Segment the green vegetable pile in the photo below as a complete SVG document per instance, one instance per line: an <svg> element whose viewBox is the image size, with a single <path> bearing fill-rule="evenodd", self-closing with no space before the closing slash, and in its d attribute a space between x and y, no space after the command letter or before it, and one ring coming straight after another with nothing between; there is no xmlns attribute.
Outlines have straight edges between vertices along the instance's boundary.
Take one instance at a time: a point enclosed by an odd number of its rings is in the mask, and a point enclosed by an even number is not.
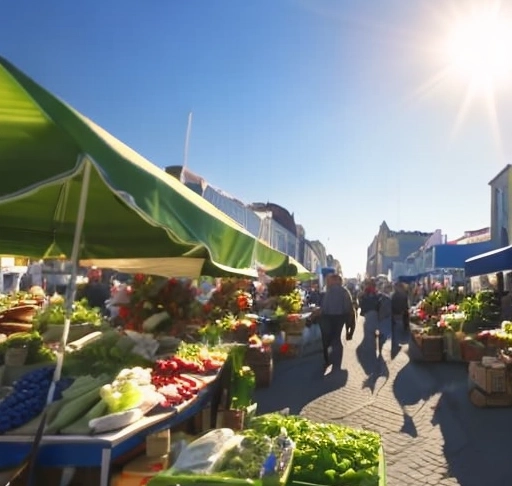
<svg viewBox="0 0 512 486"><path fill-rule="evenodd" d="M251 427L257 431L273 438L278 437L283 426L286 430L289 436L296 444L292 470L290 478L291 482L302 482L320 485L345 486L379 486L379 455L381 444L380 436L376 433L368 431L358 430L334 424L322 424L313 422L298 416L285 416L275 413L255 417L251 422Z"/></svg>
<svg viewBox="0 0 512 486"><path fill-rule="evenodd" d="M65 320L66 311L64 302L59 302L55 303L51 303L43 309L39 311L35 318L35 322L38 327L38 329L44 331L48 325L63 325ZM86 323L98 325L101 324L102 317L99 309L89 307L86 299L74 302L71 317L70 315L71 324L79 324Z"/></svg>
<svg viewBox="0 0 512 486"><path fill-rule="evenodd" d="M5 354L9 348L27 348L27 356L25 364L28 365L55 361L55 355L52 351L44 345L41 335L37 332L20 332L11 334L5 341L0 344L0 362L3 362Z"/></svg>
<svg viewBox="0 0 512 486"><path fill-rule="evenodd" d="M63 373L67 376L79 376L87 374L94 376L98 376L105 374L112 376L116 375L120 371L125 368L130 368L139 366L144 367L151 367L153 363L136 354L131 352L136 343L128 337L124 336L113 330L102 333L101 338L86 345L79 350L68 353L66 353L63 366Z"/></svg>
<svg viewBox="0 0 512 486"><path fill-rule="evenodd" d="M272 449L272 441L270 438L258 433L253 430L248 430L243 434L245 436L240 445L228 451L225 456L217 472L227 477L245 479L257 479L260 475L262 466Z"/></svg>

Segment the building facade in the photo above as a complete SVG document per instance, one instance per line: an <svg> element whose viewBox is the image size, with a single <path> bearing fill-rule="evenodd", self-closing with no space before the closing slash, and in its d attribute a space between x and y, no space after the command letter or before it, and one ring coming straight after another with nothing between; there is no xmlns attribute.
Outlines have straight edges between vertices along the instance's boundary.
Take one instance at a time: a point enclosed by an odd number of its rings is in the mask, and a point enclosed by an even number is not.
<svg viewBox="0 0 512 486"><path fill-rule="evenodd" d="M321 272L321 268L327 267L327 254L326 249L322 242L318 240L307 240L316 258L317 263L316 266L313 265L310 270L319 274Z"/></svg>
<svg viewBox="0 0 512 486"><path fill-rule="evenodd" d="M449 244L455 244L459 245L464 244L469 244L483 242L491 240L491 227L486 227L481 229L465 231L463 235L457 239L446 242Z"/></svg>
<svg viewBox="0 0 512 486"><path fill-rule="evenodd" d="M384 220L367 251L367 276L374 277L382 274L387 276L393 273L393 263L406 261L407 257L417 250L421 248L434 233L415 231L391 231L387 224Z"/></svg>
<svg viewBox="0 0 512 486"><path fill-rule="evenodd" d="M497 248L510 245L510 239L509 237L511 225L511 215L510 211L512 194L510 189L511 185L512 171L512 165L508 164L505 168L496 175L489 183L491 190L491 216L490 233L491 239Z"/></svg>
<svg viewBox="0 0 512 486"><path fill-rule="evenodd" d="M247 205L221 190L210 185L203 178L180 166L170 166L165 169L167 173L178 179L189 188L201 196L246 229L253 235L266 243L271 247L296 259L310 271L317 273L317 269L326 266L326 253L324 245L320 241L307 242L305 228L301 225L297 225L294 219L294 215L284 208L274 203L256 203Z"/></svg>
<svg viewBox="0 0 512 486"><path fill-rule="evenodd" d="M325 260L322 259L322 255L321 248L322 244L318 245L319 242L312 242L308 240L305 240L304 251L304 261L303 265L309 270L314 273L320 276L321 270L326 265Z"/></svg>
<svg viewBox="0 0 512 486"><path fill-rule="evenodd" d="M302 225L298 224L296 225L297 245L297 258L298 262L305 266L304 264L305 256L305 246L306 236L305 229ZM310 268L306 267L310 270Z"/></svg>

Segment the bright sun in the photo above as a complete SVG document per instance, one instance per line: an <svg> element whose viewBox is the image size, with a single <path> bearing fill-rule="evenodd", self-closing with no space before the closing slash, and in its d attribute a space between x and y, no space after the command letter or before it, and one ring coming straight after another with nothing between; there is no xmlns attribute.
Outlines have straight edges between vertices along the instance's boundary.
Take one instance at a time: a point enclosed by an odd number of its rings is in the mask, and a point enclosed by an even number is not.
<svg viewBox="0 0 512 486"><path fill-rule="evenodd" d="M477 99L484 104L489 117L490 128L497 146L503 155L503 146L498 113L499 101L503 95L512 93L512 10L505 11L504 4L501 0L459 0L449 3L443 1L443 9L435 12L437 19L441 24L443 32L432 45L433 62L440 68L415 91L414 98L420 98L445 85L456 87L457 95L462 96L461 102L452 131L457 131L465 120L472 105Z"/></svg>
<svg viewBox="0 0 512 486"><path fill-rule="evenodd" d="M504 16L499 7L499 2L484 9L474 10L468 14L457 18L446 42L446 55L448 64L457 75L461 77L462 81L468 83L473 91L486 92L490 90L494 91L504 86L512 84L512 20Z"/></svg>

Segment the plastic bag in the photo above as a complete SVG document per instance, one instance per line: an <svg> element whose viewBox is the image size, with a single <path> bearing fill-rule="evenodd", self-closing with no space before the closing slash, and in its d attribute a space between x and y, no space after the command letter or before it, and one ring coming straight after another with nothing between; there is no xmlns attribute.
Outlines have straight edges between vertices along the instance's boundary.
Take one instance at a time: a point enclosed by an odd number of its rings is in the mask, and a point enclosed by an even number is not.
<svg viewBox="0 0 512 486"><path fill-rule="evenodd" d="M215 470L215 468L226 452L237 446L242 440L242 436L236 436L233 430L225 428L212 430L190 444L181 452L171 470L173 474L183 473L208 474Z"/></svg>

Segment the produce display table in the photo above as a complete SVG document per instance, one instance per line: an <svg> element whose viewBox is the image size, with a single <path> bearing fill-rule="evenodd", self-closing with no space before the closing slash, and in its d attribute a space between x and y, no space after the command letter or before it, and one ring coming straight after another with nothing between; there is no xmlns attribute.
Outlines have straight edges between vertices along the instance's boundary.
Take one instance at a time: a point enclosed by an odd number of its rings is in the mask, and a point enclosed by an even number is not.
<svg viewBox="0 0 512 486"><path fill-rule="evenodd" d="M75 467L101 467L101 473L100 486L108 486L111 462L144 443L148 435L177 426L195 415L211 402L215 401L220 383L219 374L211 377L203 378L208 384L191 400L174 408L168 412L145 417L130 426L115 432L92 436L67 436L59 435L43 437L37 459L37 465L43 467L56 467L60 468ZM7 469L15 467L21 463L29 453L33 438L29 436L15 436L5 435L0 437L0 469Z"/></svg>

